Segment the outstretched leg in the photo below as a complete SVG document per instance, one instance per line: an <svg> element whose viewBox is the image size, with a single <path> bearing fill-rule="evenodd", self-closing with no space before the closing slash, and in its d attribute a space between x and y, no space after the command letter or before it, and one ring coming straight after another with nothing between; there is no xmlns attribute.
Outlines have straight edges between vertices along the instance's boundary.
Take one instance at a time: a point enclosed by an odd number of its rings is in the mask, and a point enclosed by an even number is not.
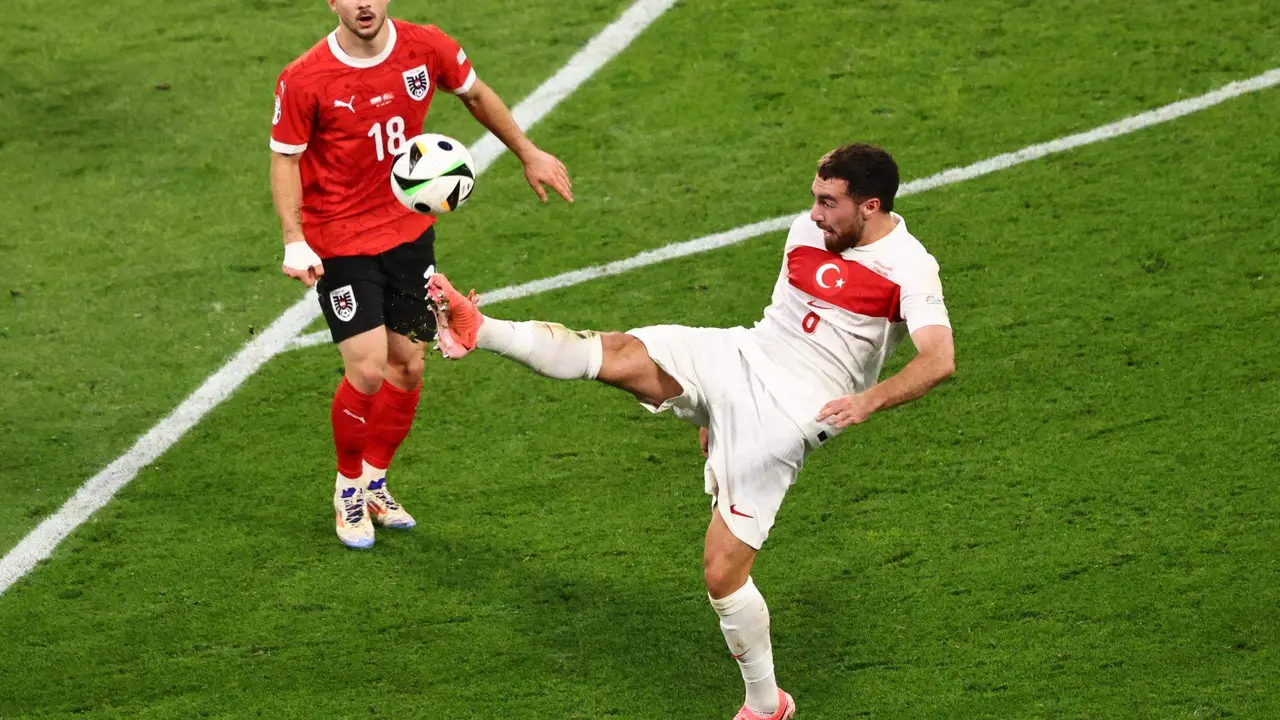
<svg viewBox="0 0 1280 720"><path fill-rule="evenodd" d="M555 323L536 321L515 322L486 317L476 308L474 293L469 297L457 292L443 275L435 274L428 281L428 295L435 304L438 324L438 342L443 355L457 360L477 348L489 351L519 362L545 376L557 379L593 379L627 391L644 403L656 406L683 393L680 384L653 361L641 340L627 334L574 331Z"/></svg>

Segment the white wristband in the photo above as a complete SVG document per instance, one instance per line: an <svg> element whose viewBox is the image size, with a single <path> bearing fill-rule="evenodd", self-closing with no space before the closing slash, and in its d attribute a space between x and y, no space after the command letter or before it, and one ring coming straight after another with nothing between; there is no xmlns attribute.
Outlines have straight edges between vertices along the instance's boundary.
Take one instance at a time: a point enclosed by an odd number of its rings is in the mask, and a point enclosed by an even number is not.
<svg viewBox="0 0 1280 720"><path fill-rule="evenodd" d="M312 267L322 265L321 259L305 241L295 241L285 245L283 265L294 270L306 270Z"/></svg>

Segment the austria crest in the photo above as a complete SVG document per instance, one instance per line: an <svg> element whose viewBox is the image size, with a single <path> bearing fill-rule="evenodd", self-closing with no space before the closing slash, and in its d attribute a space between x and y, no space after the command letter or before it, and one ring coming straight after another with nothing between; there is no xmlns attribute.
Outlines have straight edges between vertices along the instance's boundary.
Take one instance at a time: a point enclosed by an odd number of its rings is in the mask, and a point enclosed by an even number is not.
<svg viewBox="0 0 1280 720"><path fill-rule="evenodd" d="M402 76L405 84L406 91L413 100L420 101L426 97L430 88L430 82L426 66L420 64L419 66L402 72Z"/></svg>
<svg viewBox="0 0 1280 720"><path fill-rule="evenodd" d="M351 285L347 285L333 290L329 294L332 307L337 318L344 322L350 321L355 315L357 307L357 303Z"/></svg>

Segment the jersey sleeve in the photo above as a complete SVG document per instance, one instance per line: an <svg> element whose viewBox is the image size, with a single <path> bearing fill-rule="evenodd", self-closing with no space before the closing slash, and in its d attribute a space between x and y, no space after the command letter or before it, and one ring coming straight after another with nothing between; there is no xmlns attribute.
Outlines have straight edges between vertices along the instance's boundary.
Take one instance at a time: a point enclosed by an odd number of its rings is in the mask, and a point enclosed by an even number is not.
<svg viewBox="0 0 1280 720"><path fill-rule="evenodd" d="M296 81L287 67L280 77L277 84L270 142L270 148L274 151L283 154L298 154L307 149L316 116L316 106L312 95L302 82Z"/></svg>
<svg viewBox="0 0 1280 720"><path fill-rule="evenodd" d="M438 57L434 80L437 85L460 95L469 91L475 83L477 76L465 51L452 37L437 28L432 28L432 45Z"/></svg>
<svg viewBox="0 0 1280 720"><path fill-rule="evenodd" d="M922 261L905 274L901 282L900 312L908 327L908 332L913 333L924 326L937 325L951 327L944 299L937 262L930 256L926 256Z"/></svg>

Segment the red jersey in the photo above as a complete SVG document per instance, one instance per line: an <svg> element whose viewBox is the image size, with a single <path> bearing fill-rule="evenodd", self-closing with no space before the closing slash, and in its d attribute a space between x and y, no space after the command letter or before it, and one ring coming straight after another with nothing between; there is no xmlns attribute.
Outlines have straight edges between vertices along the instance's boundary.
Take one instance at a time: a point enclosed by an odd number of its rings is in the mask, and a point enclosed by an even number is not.
<svg viewBox="0 0 1280 720"><path fill-rule="evenodd" d="M437 86L459 95L471 89L477 77L463 49L436 26L421 26L388 18L389 36L386 48L374 58L358 58L348 55L337 42L336 31L287 66L278 80L270 148L282 154L301 154L300 167L303 200L302 225L305 238L321 258L377 254L418 237L435 221L431 216L414 213L399 203L391 190L389 178L393 157L403 151L406 140L420 133Z"/></svg>

